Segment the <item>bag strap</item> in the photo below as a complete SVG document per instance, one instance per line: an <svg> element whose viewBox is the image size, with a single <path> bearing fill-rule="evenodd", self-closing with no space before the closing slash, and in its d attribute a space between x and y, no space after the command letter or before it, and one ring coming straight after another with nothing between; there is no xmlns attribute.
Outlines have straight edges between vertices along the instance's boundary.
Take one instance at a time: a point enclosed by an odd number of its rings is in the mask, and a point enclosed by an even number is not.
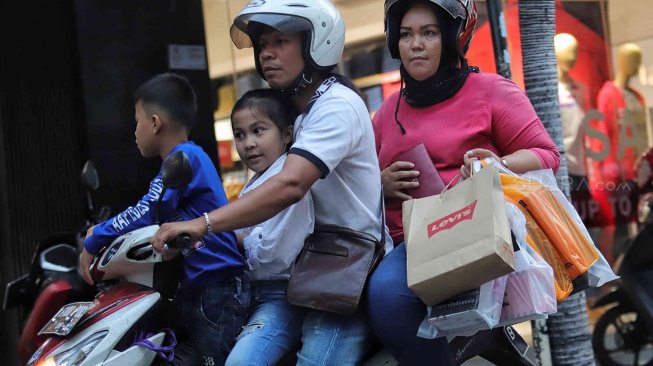
<svg viewBox="0 0 653 366"><path fill-rule="evenodd" d="M331 76L326 79L323 82L318 88L310 99L306 109L303 113L304 117L308 114L317 100L327 91L335 84L339 83L335 76ZM385 205L383 193L383 184L381 180L380 190L381 212L381 236L380 243L385 246ZM300 127L303 122L303 117L300 124Z"/></svg>
<svg viewBox="0 0 653 366"><path fill-rule="evenodd" d="M338 79L334 76L330 76L324 80L322 84L317 88L313 96L311 97L303 114L306 115L309 113L316 101L334 85L338 83Z"/></svg>
<svg viewBox="0 0 653 366"><path fill-rule="evenodd" d="M295 131L299 131L303 124L305 118L309 113L319 98L324 94L335 84L339 83L335 76L330 76L322 82L322 84L318 87L313 95L310 99L305 109L301 115L301 119ZM295 140L296 136L293 136L293 140Z"/></svg>

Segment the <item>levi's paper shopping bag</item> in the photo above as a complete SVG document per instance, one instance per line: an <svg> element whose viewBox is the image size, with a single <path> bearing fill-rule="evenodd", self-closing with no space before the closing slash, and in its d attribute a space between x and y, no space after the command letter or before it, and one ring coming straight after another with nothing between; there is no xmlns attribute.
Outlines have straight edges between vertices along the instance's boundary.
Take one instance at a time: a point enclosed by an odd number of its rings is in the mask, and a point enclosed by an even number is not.
<svg viewBox="0 0 653 366"><path fill-rule="evenodd" d="M402 220L404 227L404 240L407 245L409 238L410 223L410 219L412 212L413 204L414 200L407 200L402 203Z"/></svg>
<svg viewBox="0 0 653 366"><path fill-rule="evenodd" d="M487 282L514 270L514 258L510 231L504 203L502 186L495 166L492 164L442 194L403 202L403 215L407 254L407 267L408 285L422 301L429 305L434 305L462 292L476 288Z"/></svg>

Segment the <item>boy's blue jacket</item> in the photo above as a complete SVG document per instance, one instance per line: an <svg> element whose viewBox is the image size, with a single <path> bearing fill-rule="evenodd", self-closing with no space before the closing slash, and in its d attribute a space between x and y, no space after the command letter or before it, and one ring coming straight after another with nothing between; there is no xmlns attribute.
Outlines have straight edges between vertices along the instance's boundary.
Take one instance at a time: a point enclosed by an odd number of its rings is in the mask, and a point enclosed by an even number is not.
<svg viewBox="0 0 653 366"><path fill-rule="evenodd" d="M189 141L180 144L171 150L170 154L179 151L186 152L192 167L192 180L188 185L175 189L169 189L165 192L159 212L161 221L165 222L194 219L201 216L205 212L209 212L228 203L222 184L210 158L200 147ZM184 250L184 277L181 286L199 286L205 283L224 280L245 268L245 260L237 249L235 234L231 231L206 235L191 249ZM154 224L154 218L150 203L157 200L163 188L161 170L151 182L149 191L138 203L112 218L96 226L92 236L86 238L84 245L89 254L96 255L101 248L109 244L119 236L139 228Z"/></svg>

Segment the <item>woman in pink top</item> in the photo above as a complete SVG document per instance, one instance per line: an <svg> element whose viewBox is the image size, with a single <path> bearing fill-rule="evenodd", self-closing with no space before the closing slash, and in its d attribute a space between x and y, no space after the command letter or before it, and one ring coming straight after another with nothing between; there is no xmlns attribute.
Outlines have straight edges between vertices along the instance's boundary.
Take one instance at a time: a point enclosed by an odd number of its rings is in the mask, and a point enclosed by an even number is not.
<svg viewBox="0 0 653 366"><path fill-rule="evenodd" d="M382 172L388 226L396 247L383 261L370 279L368 294L370 315L377 335L401 364L419 365L439 360L439 365L453 362L444 339L427 340L416 337L418 327L425 315L425 305L406 287L406 255L401 217L401 202L412 198L405 189L418 188L420 172L413 169L413 163L397 160L397 155L423 142L433 164L446 185L460 174L466 178L469 174L470 158L492 157L517 173L544 168L558 169L559 153L523 91L512 82L495 74L480 73L478 69L467 65L465 54L471 40L476 20L476 8L473 0L385 0L387 45L392 56L401 60L402 90L387 98L374 117L376 147Z"/></svg>

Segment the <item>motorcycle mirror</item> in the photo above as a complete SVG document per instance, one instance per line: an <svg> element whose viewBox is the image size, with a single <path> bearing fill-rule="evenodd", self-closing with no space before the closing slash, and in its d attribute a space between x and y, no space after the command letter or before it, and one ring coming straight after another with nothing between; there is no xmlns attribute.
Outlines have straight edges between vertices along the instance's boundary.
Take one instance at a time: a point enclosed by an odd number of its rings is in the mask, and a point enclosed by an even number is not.
<svg viewBox="0 0 653 366"><path fill-rule="evenodd" d="M154 222L160 225L159 209L161 201L165 193L168 188L179 188L189 183L192 179L192 170L189 159L183 151L178 151L166 158L163 162L162 173L163 189L157 201L152 202L153 208Z"/></svg>
<svg viewBox="0 0 653 366"><path fill-rule="evenodd" d="M92 190L97 190L99 187L99 180L97 171L95 168L93 163L89 160L84 163L84 165L80 176L81 180L84 185Z"/></svg>
<svg viewBox="0 0 653 366"><path fill-rule="evenodd" d="M192 179L192 170L189 159L183 151L178 151L166 158L163 163L162 176L163 185L168 188L177 188L188 184Z"/></svg>

